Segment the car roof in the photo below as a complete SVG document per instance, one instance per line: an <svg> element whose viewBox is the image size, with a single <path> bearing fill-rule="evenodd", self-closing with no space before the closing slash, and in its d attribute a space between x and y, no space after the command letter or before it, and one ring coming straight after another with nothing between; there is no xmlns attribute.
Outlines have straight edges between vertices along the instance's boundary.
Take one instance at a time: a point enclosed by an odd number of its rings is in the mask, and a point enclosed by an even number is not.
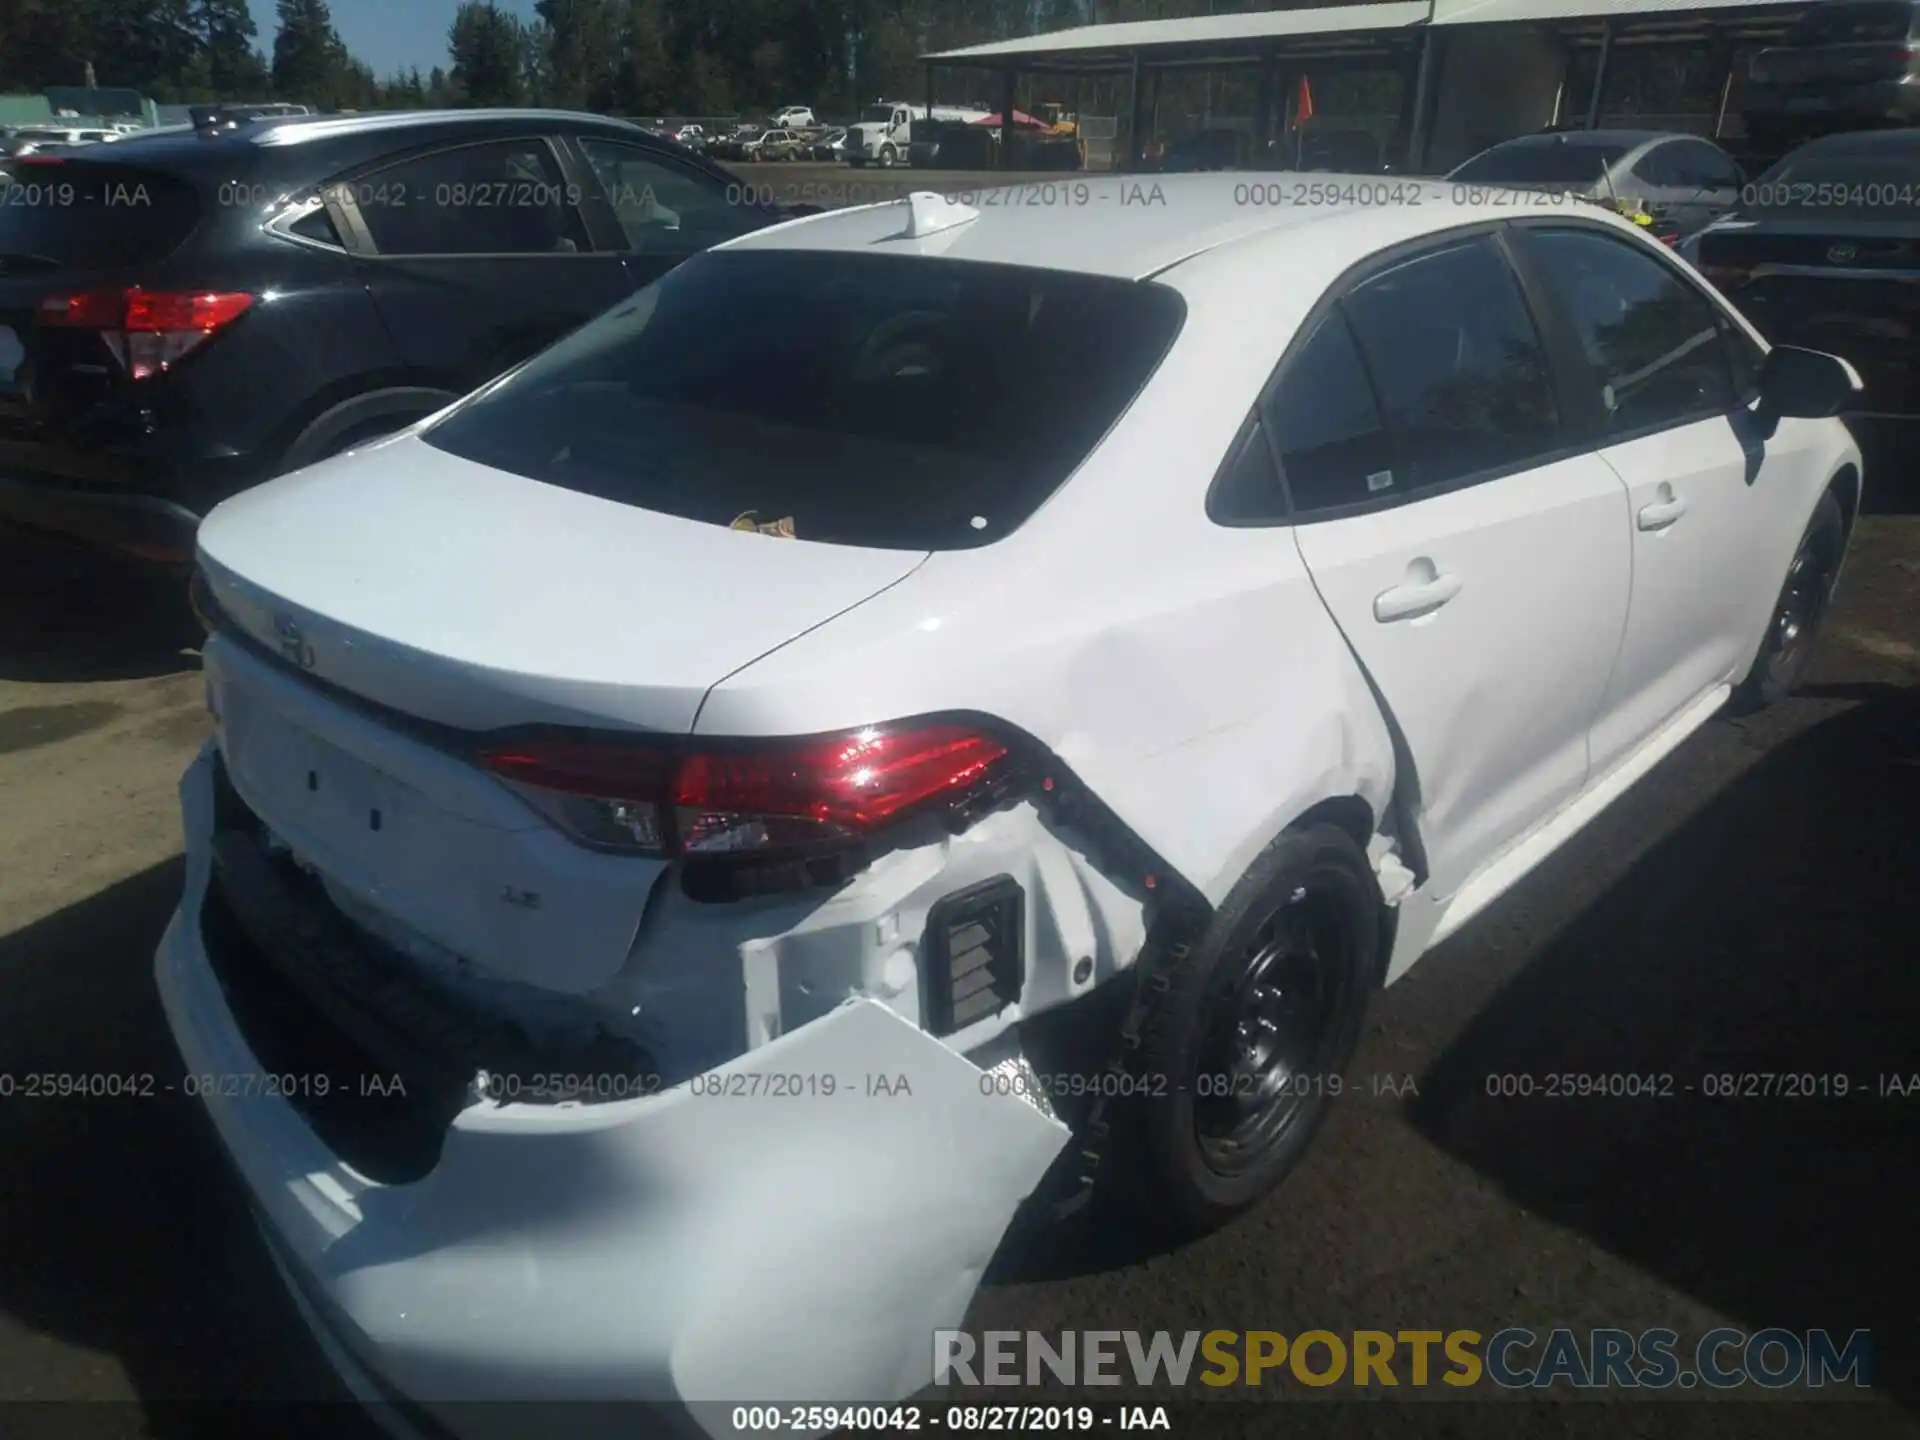
<svg viewBox="0 0 1920 1440"><path fill-rule="evenodd" d="M111 154L88 158L118 165L148 167L180 174L229 179L235 171L281 162L328 171L376 161L395 150L446 141L525 132L530 125L576 133L597 131L686 159L689 151L628 121L583 112L521 108L477 110L410 111L347 116L268 116L201 130L191 126L163 128L126 136L109 147Z"/></svg>
<svg viewBox="0 0 1920 1440"><path fill-rule="evenodd" d="M1853 154L1880 157L1891 151L1895 154L1920 150L1920 129L1886 129L1880 130L1841 133L1824 136L1809 142L1790 153L1789 158L1793 155L1816 153L1822 155Z"/></svg>
<svg viewBox="0 0 1920 1440"><path fill-rule="evenodd" d="M1700 140L1706 138L1685 132L1619 128L1606 129L1554 131L1522 136L1502 142L1490 148L1505 149L1528 147L1543 148L1551 146L1574 148L1601 146L1634 148L1660 140L1673 139Z"/></svg>
<svg viewBox="0 0 1920 1440"><path fill-rule="evenodd" d="M840 209L781 223L726 242L720 250L868 251L1024 266L1123 279L1142 279L1250 236L1292 231L1310 248L1315 236L1339 232L1341 246L1360 245L1356 255L1457 226L1498 219L1532 208L1566 213L1558 197L1499 197L1506 203L1458 204L1455 188L1441 181L1367 175L1208 172L1195 174L1072 178L934 196L974 210L974 218L916 239L905 236L909 200Z"/></svg>

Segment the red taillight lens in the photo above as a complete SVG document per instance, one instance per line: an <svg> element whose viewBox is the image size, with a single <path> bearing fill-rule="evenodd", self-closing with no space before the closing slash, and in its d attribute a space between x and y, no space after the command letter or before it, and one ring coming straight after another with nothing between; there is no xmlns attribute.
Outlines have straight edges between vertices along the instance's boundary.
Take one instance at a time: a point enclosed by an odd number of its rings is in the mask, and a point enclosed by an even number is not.
<svg viewBox="0 0 1920 1440"><path fill-rule="evenodd" d="M252 294L233 292L158 292L138 289L101 291L47 297L38 306L37 319L41 326L101 331L108 347L136 380L162 372L243 314L256 300Z"/></svg>
<svg viewBox="0 0 1920 1440"><path fill-rule="evenodd" d="M663 855L709 855L801 849L824 842L857 839L919 806L943 797L958 800L986 781L1009 752L1003 743L968 727L944 723L873 727L835 736L741 744L679 754L660 747L566 740L542 740L488 750L479 758L574 838L596 846Z"/></svg>
<svg viewBox="0 0 1920 1440"><path fill-rule="evenodd" d="M37 315L38 324L45 326L94 329L118 329L122 327L126 312L126 294L119 290L46 297L39 303Z"/></svg>
<svg viewBox="0 0 1920 1440"><path fill-rule="evenodd" d="M228 324L252 306L255 297L248 293L223 292L178 293L135 290L127 293L125 329L134 333L162 333L192 331L212 332Z"/></svg>

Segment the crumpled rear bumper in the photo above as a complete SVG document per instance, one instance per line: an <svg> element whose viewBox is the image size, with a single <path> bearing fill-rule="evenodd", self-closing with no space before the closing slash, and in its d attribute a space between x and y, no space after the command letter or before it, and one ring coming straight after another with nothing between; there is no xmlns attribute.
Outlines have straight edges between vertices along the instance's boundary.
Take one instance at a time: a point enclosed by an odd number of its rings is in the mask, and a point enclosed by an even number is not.
<svg viewBox="0 0 1920 1440"><path fill-rule="evenodd" d="M337 1366L365 1400L369 1386L399 1396L461 1434L520 1434L533 1410L499 1401L666 1401L723 1434L733 1403L892 1401L932 1380L933 1331L958 1325L1009 1220L1067 1140L1065 1128L1019 1098L993 1092L976 1066L875 1001L854 1000L701 1078L648 1097L587 1106L471 1106L454 1121L436 1168L415 1184L379 1185L354 1172L320 1141L288 1100L249 1084L198 1085L279 1262ZM213 795L206 753L181 782L187 844L186 892L156 956L159 989L189 1076L253 1076L260 1072L210 966L198 921L209 881ZM570 1413L567 1433L633 1433L633 1417L593 1407Z"/></svg>

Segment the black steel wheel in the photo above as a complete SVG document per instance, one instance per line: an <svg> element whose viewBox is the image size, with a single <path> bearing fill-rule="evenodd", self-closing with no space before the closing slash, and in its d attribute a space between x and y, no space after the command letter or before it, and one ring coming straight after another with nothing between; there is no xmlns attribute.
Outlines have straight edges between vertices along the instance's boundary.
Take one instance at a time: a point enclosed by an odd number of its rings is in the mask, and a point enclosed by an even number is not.
<svg viewBox="0 0 1920 1440"><path fill-rule="evenodd" d="M1212 1000L1194 1082L1194 1126L1201 1154L1212 1171L1230 1177L1254 1166L1308 1110L1307 1101L1329 1061L1352 975L1347 957L1353 947L1352 916L1337 887L1322 888L1307 877L1270 915L1250 943L1226 966Z"/></svg>
<svg viewBox="0 0 1920 1440"><path fill-rule="evenodd" d="M1370 999L1383 973L1383 908L1373 871L1359 843L1336 825L1314 824L1281 835L1219 906L1207 928L1168 971L1169 987L1144 1028L1137 1072L1149 1085L1133 1114L1134 1201L1146 1220L1188 1235L1215 1229L1260 1200L1295 1167L1341 1089Z"/></svg>
<svg viewBox="0 0 1920 1440"><path fill-rule="evenodd" d="M1844 513L1830 490L1817 507L1790 563L1764 637L1750 671L1736 691L1731 709L1739 715L1766 708L1791 694L1803 675L1828 610L1845 549L1847 538Z"/></svg>

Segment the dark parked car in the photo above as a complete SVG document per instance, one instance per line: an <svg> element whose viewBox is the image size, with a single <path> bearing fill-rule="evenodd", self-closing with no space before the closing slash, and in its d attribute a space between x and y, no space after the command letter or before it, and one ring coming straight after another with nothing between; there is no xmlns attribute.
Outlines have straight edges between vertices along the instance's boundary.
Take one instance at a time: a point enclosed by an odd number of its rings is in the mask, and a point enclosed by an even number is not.
<svg viewBox="0 0 1920 1440"><path fill-rule="evenodd" d="M1772 341L1840 354L1854 364L1866 381L1865 409L1872 414L1920 419L1920 194L1920 130L1864 132L1826 137L1798 149L1747 187L1737 212L1698 236L1684 251Z"/></svg>
<svg viewBox="0 0 1920 1440"><path fill-rule="evenodd" d="M847 132L844 127L831 127L803 147L800 158L818 162L833 162L844 158L843 145Z"/></svg>
<svg viewBox="0 0 1920 1440"><path fill-rule="evenodd" d="M558 112L507 110L249 121L8 160L0 210L0 517L155 560L187 560L199 516L237 490L412 424L529 356L699 250L794 212L739 204L734 176L625 122Z"/></svg>
<svg viewBox="0 0 1920 1440"><path fill-rule="evenodd" d="M1737 161L1714 143L1693 134L1623 129L1566 131L1555 129L1498 143L1454 169L1449 178L1462 186L1496 189L1564 190L1597 200L1633 202L1675 236L1689 235L1736 206L1745 177Z"/></svg>
<svg viewBox="0 0 1920 1440"><path fill-rule="evenodd" d="M1841 130L1920 123L1920 4L1910 0L1828 0L1809 7L1781 46L1760 50L1751 63L1741 105L1750 142L1756 150L1777 155L1801 140Z"/></svg>

